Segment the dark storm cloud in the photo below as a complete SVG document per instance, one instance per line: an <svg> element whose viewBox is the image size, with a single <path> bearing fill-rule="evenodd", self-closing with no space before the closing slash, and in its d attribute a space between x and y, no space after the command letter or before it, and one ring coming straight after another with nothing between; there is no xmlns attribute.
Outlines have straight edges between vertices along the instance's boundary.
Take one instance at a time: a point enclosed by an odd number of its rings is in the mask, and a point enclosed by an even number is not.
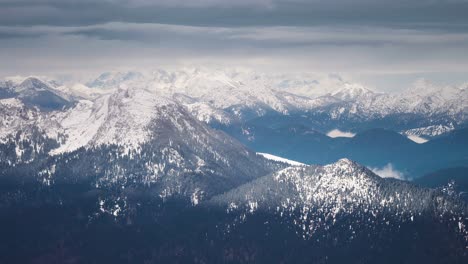
<svg viewBox="0 0 468 264"><path fill-rule="evenodd" d="M185 1L152 1L136 0L132 1L118 0L99 1L53 0L0 0L0 25L22 25L26 26L37 25L72 26L89 25L113 22L152 23L198 26L223 27L256 26L306 26L329 25L369 25L390 27L450 30L466 30L468 23L468 5L467 1L441 1L433 0L407 1L357 0L353 1L341 0L318 1L292 0L279 0L229 1L225 0Z"/></svg>

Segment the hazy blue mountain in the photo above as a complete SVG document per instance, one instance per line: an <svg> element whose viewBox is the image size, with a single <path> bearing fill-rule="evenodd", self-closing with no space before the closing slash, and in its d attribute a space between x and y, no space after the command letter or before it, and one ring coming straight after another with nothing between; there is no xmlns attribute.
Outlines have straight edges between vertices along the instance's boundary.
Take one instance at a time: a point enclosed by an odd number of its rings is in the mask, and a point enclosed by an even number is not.
<svg viewBox="0 0 468 264"><path fill-rule="evenodd" d="M468 201L468 167L456 167L454 168L448 168L429 173L421 177L414 180L414 182L426 187L433 188L446 188L450 186L452 188L459 193L461 197Z"/></svg>
<svg viewBox="0 0 468 264"><path fill-rule="evenodd" d="M326 164L342 158L350 158L371 167L382 167L388 164L392 164L399 170L411 177L418 177L435 170L453 166L461 166L467 164L468 148L468 129L455 130L423 144L418 144L399 133L390 130L378 128L363 131L350 138L339 137L332 138L304 124L292 124L282 127L246 124L240 128L220 127L225 131L256 151L268 153L308 164Z"/></svg>

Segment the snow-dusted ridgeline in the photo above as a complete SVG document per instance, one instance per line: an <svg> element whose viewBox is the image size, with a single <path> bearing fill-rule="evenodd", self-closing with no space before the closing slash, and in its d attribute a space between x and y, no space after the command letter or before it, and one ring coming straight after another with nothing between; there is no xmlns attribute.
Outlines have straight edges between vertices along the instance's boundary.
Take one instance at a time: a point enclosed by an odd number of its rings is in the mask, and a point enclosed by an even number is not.
<svg viewBox="0 0 468 264"><path fill-rule="evenodd" d="M468 243L468 232L466 219L467 209L465 204L453 199L444 192L418 187L408 182L394 179L385 179L378 176L368 169L348 159L341 159L335 163L323 166L293 166L256 180L234 189L227 193L213 198L210 203L219 206L228 212L238 216L228 228L233 228L237 225L241 224L258 211L274 213L297 228L299 234L305 239L313 239L317 232L328 230L334 226L340 226L343 219L354 219L356 227L381 223L397 227L404 222L411 222L427 217L427 213L441 219L448 218L450 223ZM347 229L352 237L354 228L352 224Z"/></svg>
<svg viewBox="0 0 468 264"><path fill-rule="evenodd" d="M425 116L429 120L434 120L434 124L426 127L418 127L401 132L408 136L417 136L425 139L445 133L467 121L468 97L467 86L438 88L424 82L420 82L410 89L401 94L388 94L374 92L360 85L347 83L343 81L314 79L310 76L295 76L262 74L251 71L219 70L211 70L203 68L177 70L159 70L143 72L115 72L105 73L86 84L62 84L43 77L10 78L0 83L3 99L0 99L1 114L0 141L10 137L17 131L35 127L60 143L54 154L71 151L83 146L95 146L101 144L118 144L131 149L135 149L148 138L146 129L149 121L155 117L154 109L167 104L177 104L183 106L200 121L207 123L233 124L249 115L262 115L270 111L286 114L294 112L325 113L332 119L347 119L370 120L387 116L409 113ZM42 103L52 98L55 104L50 107ZM437 120L452 120L450 124L442 124Z"/></svg>

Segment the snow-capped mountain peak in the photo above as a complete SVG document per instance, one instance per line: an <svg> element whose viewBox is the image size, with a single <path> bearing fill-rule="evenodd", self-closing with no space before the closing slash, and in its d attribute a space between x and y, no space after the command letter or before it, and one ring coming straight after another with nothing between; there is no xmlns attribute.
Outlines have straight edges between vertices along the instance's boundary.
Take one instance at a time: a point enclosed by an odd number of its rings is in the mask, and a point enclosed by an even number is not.
<svg viewBox="0 0 468 264"><path fill-rule="evenodd" d="M344 101L356 100L362 98L368 97L374 95L374 92L369 89L364 87L364 86L357 84L346 83L344 87L341 89L337 91L331 93L332 96Z"/></svg>
<svg viewBox="0 0 468 264"><path fill-rule="evenodd" d="M16 91L20 92L26 90L48 90L52 89L52 87L44 81L36 77L29 77L25 79L17 86L16 87Z"/></svg>
<svg viewBox="0 0 468 264"><path fill-rule="evenodd" d="M157 96L145 89L133 88L119 88L112 93L100 97L93 101L85 100L81 100L75 107L64 113L57 113L54 117L61 125L61 130L63 134L67 135L67 140L53 153L69 152L86 145L114 144L134 149L149 139L148 128L151 120L155 119L156 109L171 104L176 104L167 98Z"/></svg>
<svg viewBox="0 0 468 264"><path fill-rule="evenodd" d="M33 107L38 107L43 110L53 110L62 109L70 106L71 104L70 100L57 88L59 84L53 80L49 80L37 77L30 76L25 78L19 77L10 78L0 86L0 98L12 98L14 97L19 99L28 106Z"/></svg>
<svg viewBox="0 0 468 264"><path fill-rule="evenodd" d="M327 165L324 166L324 169L334 173L340 170L347 173L352 173L358 169L360 169L363 167L362 166L347 158L342 158L335 162L335 163Z"/></svg>

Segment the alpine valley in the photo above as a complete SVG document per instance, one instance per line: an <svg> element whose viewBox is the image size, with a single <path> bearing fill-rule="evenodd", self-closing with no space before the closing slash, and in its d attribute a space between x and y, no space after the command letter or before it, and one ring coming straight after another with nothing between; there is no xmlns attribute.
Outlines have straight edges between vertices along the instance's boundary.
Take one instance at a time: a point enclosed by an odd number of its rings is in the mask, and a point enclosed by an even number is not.
<svg viewBox="0 0 468 264"><path fill-rule="evenodd" d="M4 78L0 87L0 263L468 263L468 190L466 185L468 160L468 84L440 87L422 79L406 90L398 93L375 92L359 84L348 82L336 75L262 73L245 69L213 69L193 68L116 72L107 72L84 81L33 76Z"/></svg>

